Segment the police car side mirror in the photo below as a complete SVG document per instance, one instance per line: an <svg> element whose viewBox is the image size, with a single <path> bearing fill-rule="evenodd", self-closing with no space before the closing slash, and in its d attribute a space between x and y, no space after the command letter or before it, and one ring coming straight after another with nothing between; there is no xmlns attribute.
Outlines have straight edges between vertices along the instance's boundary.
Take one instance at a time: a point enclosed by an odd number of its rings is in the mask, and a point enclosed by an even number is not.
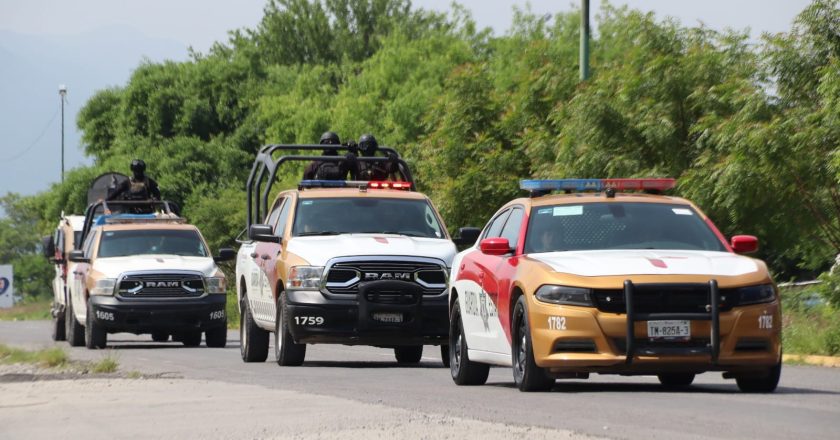
<svg viewBox="0 0 840 440"><path fill-rule="evenodd" d="M471 245L475 243L480 235L481 229L474 227L461 227L458 232L458 237L454 238L453 241L456 245Z"/></svg>
<svg viewBox="0 0 840 440"><path fill-rule="evenodd" d="M55 245L53 236L46 236L42 238L42 250L45 258L51 262L55 261Z"/></svg>
<svg viewBox="0 0 840 440"><path fill-rule="evenodd" d="M507 238L499 237L495 237L482 240L479 245L481 252L488 255L504 255L511 252L511 248L509 242Z"/></svg>
<svg viewBox="0 0 840 440"><path fill-rule="evenodd" d="M746 254L755 252L758 248L758 240L755 236L747 235L736 235L731 238L731 246L734 252L741 254Z"/></svg>
<svg viewBox="0 0 840 440"><path fill-rule="evenodd" d="M255 241L264 242L281 243L281 238L273 234L273 229L270 225L260 224L252 224L249 229L249 238Z"/></svg>
<svg viewBox="0 0 840 440"><path fill-rule="evenodd" d="M219 248L219 255L214 257L214 262L221 262L234 260L236 257L236 252L231 248Z"/></svg>
<svg viewBox="0 0 840 440"><path fill-rule="evenodd" d="M85 257L84 252L83 250L74 250L70 252L69 256L69 260L73 262L80 263L89 263L90 259Z"/></svg>

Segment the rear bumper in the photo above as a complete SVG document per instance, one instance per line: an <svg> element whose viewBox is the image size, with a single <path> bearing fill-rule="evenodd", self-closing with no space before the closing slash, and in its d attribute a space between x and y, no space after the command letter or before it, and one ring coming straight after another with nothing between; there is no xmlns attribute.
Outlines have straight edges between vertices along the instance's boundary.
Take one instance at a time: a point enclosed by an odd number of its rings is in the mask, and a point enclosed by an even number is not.
<svg viewBox="0 0 840 440"><path fill-rule="evenodd" d="M148 333L155 331L174 333L179 331L192 330L203 331L221 326L226 326L226 295L207 295L203 298L170 300L160 299L139 301L135 300L126 300L110 296L91 296L89 300L93 310L92 318L110 332Z"/></svg>
<svg viewBox="0 0 840 440"><path fill-rule="evenodd" d="M295 341L299 343L332 343L350 345L398 346L411 345L444 345L448 339L448 302L446 296L427 297L412 291L405 283L393 281L370 282L370 289L383 288L391 293L399 293L403 298L386 303L379 298L366 295L370 290L362 289L358 295L347 298L329 298L316 291L287 291L288 326ZM384 318L398 317L403 322L384 322Z"/></svg>

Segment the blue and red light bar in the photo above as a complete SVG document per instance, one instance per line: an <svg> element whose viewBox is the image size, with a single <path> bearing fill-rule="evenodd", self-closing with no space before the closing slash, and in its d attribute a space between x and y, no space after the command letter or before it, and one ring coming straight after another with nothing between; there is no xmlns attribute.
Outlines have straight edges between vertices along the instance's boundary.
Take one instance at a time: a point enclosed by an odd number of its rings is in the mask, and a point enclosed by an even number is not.
<svg viewBox="0 0 840 440"><path fill-rule="evenodd" d="M390 189L411 191L411 183L398 181L356 181L334 180L304 180L299 183L298 188L301 189L326 188L348 188L371 189Z"/></svg>
<svg viewBox="0 0 840 440"><path fill-rule="evenodd" d="M676 180L672 178L615 178L611 179L582 179L520 180L520 188L524 190L533 191L559 191L582 192L588 191L601 192L608 188L612 188L618 191L630 191L634 190L645 191L654 191L661 192L674 188Z"/></svg>

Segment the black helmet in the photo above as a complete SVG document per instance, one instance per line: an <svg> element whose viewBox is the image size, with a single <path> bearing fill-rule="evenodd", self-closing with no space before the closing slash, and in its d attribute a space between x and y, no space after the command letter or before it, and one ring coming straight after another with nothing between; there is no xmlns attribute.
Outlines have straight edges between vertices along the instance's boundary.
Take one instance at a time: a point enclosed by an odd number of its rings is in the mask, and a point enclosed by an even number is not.
<svg viewBox="0 0 840 440"><path fill-rule="evenodd" d="M135 159L131 161L130 167L131 171L135 173L140 174L144 173L146 168L146 165L144 161L140 159Z"/></svg>
<svg viewBox="0 0 840 440"><path fill-rule="evenodd" d="M375 138L372 134L363 134L359 139L359 148L364 156L374 156L378 148L378 144Z"/></svg>
<svg viewBox="0 0 840 440"><path fill-rule="evenodd" d="M319 143L322 144L336 145L340 145L340 141L339 137L335 132L327 131L321 135Z"/></svg>

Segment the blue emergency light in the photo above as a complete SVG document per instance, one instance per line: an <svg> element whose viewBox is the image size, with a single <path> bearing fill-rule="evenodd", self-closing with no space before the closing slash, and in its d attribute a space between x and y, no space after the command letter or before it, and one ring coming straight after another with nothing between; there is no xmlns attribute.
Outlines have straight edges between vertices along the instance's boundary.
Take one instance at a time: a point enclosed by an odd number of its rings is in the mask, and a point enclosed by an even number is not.
<svg viewBox="0 0 840 440"><path fill-rule="evenodd" d="M586 179L520 180L520 189L535 192L566 191L577 192L593 191L598 192L611 188L620 191L637 190L659 192L671 189L675 186L676 181L672 178L611 178L607 179Z"/></svg>

